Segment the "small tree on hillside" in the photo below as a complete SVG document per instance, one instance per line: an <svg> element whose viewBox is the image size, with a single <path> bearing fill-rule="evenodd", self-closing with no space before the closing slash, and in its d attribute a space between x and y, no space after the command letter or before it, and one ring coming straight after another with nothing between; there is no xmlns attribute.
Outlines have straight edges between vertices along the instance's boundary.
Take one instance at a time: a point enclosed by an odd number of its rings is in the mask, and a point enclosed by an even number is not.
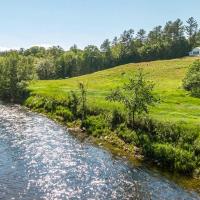
<svg viewBox="0 0 200 200"><path fill-rule="evenodd" d="M190 67L186 75L186 76L183 81L183 86L185 90L190 91L192 96L199 97L200 99L200 60L198 60L194 62Z"/></svg>
<svg viewBox="0 0 200 200"><path fill-rule="evenodd" d="M73 91L72 90L69 94L68 101L68 107L71 111L73 115L74 119L75 119L79 116L79 112L80 110L81 120L82 122L86 119L87 115L87 91L86 87L84 83L80 82L78 86L79 86L79 91L80 93Z"/></svg>
<svg viewBox="0 0 200 200"><path fill-rule="evenodd" d="M146 115L149 111L149 107L150 105L154 105L155 102L158 102L158 100L153 93L154 85L152 82L146 80L143 71L140 69L136 75L130 78L128 82L124 84L121 88L118 88L112 91L111 94L106 97L107 100L120 102L124 105L127 110L131 124L132 128L134 127L135 121L136 116L139 116L145 113Z"/></svg>
<svg viewBox="0 0 200 200"><path fill-rule="evenodd" d="M69 93L68 102L68 106L70 109L73 115L74 119L76 119L78 115L78 107L80 103L79 97L78 96L76 92L72 91Z"/></svg>
<svg viewBox="0 0 200 200"><path fill-rule="evenodd" d="M81 92L80 100L81 108L82 122L86 119L87 113L87 91L86 87L84 83L80 82L79 84L80 94Z"/></svg>

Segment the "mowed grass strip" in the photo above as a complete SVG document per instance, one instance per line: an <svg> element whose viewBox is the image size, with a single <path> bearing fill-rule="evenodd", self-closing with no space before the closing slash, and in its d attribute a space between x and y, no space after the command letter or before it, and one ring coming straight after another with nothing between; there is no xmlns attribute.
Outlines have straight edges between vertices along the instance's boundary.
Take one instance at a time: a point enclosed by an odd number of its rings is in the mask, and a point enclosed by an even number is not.
<svg viewBox="0 0 200 200"><path fill-rule="evenodd" d="M83 82L87 85L89 104L101 108L113 109L111 108L116 105L110 103L105 100L105 98L109 91L121 85L133 74L141 67L147 74L147 78L155 83L155 91L162 101L152 109L151 116L156 119L161 121L180 122L185 122L191 125L196 125L200 126L200 99L192 97L182 88L182 80L185 76L187 69L197 58L186 57L186 58L167 60L147 62L123 65L106 70L83 76L61 80L36 81L31 83L29 87L31 94L43 96L49 98L53 98L58 100L67 98L69 91L74 90L74 91L78 90L78 83Z"/></svg>

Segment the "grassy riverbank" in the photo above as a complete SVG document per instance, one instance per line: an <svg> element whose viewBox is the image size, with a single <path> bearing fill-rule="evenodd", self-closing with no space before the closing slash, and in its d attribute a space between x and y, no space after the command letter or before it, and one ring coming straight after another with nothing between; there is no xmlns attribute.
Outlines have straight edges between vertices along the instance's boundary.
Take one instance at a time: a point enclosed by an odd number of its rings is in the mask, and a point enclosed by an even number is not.
<svg viewBox="0 0 200 200"><path fill-rule="evenodd" d="M30 97L26 100L25 104L29 107L37 111L45 113L54 118L65 123L72 126L74 120L74 116L68 107L68 95L71 90L78 92L78 83L83 82L87 85L88 91L88 118L84 123L88 133L94 136L104 138L108 140L110 135L114 134L118 138L122 139L126 143L140 147L144 155L148 158L153 158L157 164L163 167L167 167L171 170L191 174L194 172L198 173L200 166L200 99L191 97L181 88L182 82L189 65L193 63L196 58L185 58L179 59L131 64L116 67L108 70L102 71L87 75L63 80L41 81L32 82L29 86L30 92ZM151 109L150 117L137 120L137 125L135 130L130 130L124 123L125 114L122 105L115 103L106 102L105 97L111 89L121 85L127 80L130 74L134 74L137 68L143 68L148 75L148 79L152 80L155 84L155 92L161 98L161 103ZM121 118L117 123L113 121L116 116ZM110 140L114 140L111 136Z"/></svg>

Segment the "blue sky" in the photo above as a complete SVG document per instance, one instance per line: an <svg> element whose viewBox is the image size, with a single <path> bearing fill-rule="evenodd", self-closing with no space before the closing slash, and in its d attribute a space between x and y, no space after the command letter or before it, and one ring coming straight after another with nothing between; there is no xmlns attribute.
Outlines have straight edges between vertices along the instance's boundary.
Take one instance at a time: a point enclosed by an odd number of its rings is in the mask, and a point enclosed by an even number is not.
<svg viewBox="0 0 200 200"><path fill-rule="evenodd" d="M156 25L164 25L166 21L180 18L184 21L192 16L200 23L200 14L199 10L200 6L200 0L6 0L0 2L0 48L17 48L22 47L26 48L35 45L49 46L50 45L59 45L66 49L73 45L75 43L81 48L89 44L95 44L99 46L105 38L113 39L114 36L118 36L126 29L133 28L136 32L139 28L143 28L149 30Z"/></svg>

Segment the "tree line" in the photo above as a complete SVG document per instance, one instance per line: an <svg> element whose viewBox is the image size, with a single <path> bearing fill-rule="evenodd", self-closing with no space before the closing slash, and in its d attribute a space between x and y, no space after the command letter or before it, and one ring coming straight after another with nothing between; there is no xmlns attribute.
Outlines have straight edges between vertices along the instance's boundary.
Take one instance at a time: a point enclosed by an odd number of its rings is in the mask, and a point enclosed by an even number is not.
<svg viewBox="0 0 200 200"><path fill-rule="evenodd" d="M60 79L77 76L113 67L113 66L135 62L148 61L160 59L171 59L186 56L191 49L196 46L200 46L200 31L197 21L192 17L187 20L185 24L179 19L173 21L169 21L163 26L157 26L147 33L144 29L140 29L137 33L133 29L125 30L119 37L115 37L111 42L108 38L101 44L100 48L94 45L88 45L82 50L75 45L66 51L59 46L54 46L47 49L36 46L26 49L21 48L20 50L12 51L0 52L0 94L7 97L12 98L12 96L16 96L23 81L34 79L48 80L49 79Z"/></svg>

